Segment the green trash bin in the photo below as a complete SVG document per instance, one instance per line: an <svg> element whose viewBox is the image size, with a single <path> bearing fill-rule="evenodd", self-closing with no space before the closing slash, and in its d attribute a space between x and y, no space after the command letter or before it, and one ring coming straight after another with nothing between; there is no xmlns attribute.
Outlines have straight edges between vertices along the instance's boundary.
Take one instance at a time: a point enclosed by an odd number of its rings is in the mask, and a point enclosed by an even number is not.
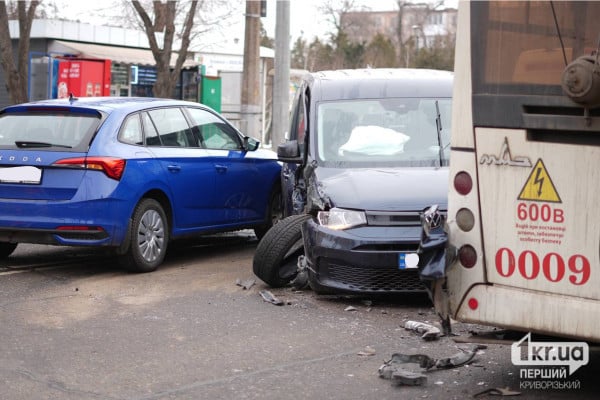
<svg viewBox="0 0 600 400"><path fill-rule="evenodd" d="M201 80L200 103L204 104L210 107L216 111L220 113L221 111L221 78L219 77L208 76L202 75Z"/></svg>

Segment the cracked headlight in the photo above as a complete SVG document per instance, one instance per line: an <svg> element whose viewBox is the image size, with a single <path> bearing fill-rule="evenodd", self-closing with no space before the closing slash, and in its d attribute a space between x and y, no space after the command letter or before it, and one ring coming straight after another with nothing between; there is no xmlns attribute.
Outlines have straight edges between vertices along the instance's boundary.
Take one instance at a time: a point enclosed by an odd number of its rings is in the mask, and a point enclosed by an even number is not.
<svg viewBox="0 0 600 400"><path fill-rule="evenodd" d="M317 217L319 224L328 228L336 230L342 230L358 226L365 225L367 224L365 212L360 211L348 210L337 208L333 208L328 211L322 211L318 212Z"/></svg>

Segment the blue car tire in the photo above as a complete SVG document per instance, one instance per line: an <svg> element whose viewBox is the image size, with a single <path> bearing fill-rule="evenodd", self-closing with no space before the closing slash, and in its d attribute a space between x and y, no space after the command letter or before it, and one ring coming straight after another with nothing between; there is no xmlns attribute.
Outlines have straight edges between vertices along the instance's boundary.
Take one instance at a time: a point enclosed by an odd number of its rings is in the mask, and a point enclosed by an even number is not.
<svg viewBox="0 0 600 400"><path fill-rule="evenodd" d="M169 238L169 225L163 208L157 200L145 198L141 200L138 204L133 214L132 223L128 238L129 244L125 254L121 255L119 261L123 267L132 272L153 272L163 262L167 249Z"/></svg>

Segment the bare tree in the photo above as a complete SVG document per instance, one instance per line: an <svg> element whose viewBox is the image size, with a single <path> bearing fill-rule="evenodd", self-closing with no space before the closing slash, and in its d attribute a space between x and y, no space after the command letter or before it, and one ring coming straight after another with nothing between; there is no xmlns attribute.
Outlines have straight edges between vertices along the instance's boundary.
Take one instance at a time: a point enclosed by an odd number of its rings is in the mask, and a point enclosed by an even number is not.
<svg viewBox="0 0 600 400"><path fill-rule="evenodd" d="M16 61L13 50L12 41L9 29L9 14L7 10L7 5L5 1L0 1L0 63L3 69L9 100L12 104L22 103L28 101L28 73L29 69L28 62L29 48L31 28L37 7L41 1L33 0L29 2L23 1L17 1L17 18L19 25L19 40L17 50Z"/></svg>
<svg viewBox="0 0 600 400"><path fill-rule="evenodd" d="M333 51L333 63L330 68L336 69L349 67L349 64L355 64L360 63L361 51L359 47L363 44L350 43L348 39L347 24L341 16L356 8L354 0L327 0L318 8L322 14L326 15L329 22L334 28L330 35L330 40ZM346 62L348 57L353 58L350 63Z"/></svg>
<svg viewBox="0 0 600 400"><path fill-rule="evenodd" d="M405 0L397 0L398 9L397 28L396 32L397 44L399 48L398 56L400 65L407 67L414 66L414 54L411 62L411 53L415 53L415 44L422 40L425 45L424 34L422 30L430 14L444 4L443 0L439 0L433 3L415 3ZM410 21L410 25L406 24Z"/></svg>
<svg viewBox="0 0 600 400"><path fill-rule="evenodd" d="M189 6L181 32L181 42L175 63L172 69L170 61L173 49L173 44L175 37L175 24L177 1L168 1L164 2L157 0L153 1L153 20L138 0L133 0L132 4L142 21L156 64L157 78L153 88L154 96L167 98L171 97L177 83L181 70L186 59L190 42L190 36L192 29L198 1L194 0L189 2ZM157 33L164 33L162 47L157 37Z"/></svg>

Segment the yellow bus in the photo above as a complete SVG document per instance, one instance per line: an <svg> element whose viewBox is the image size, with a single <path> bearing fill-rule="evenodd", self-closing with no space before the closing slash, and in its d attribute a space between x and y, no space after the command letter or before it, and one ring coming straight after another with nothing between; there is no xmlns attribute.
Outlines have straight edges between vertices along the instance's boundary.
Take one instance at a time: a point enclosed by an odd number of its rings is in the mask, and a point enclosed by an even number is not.
<svg viewBox="0 0 600 400"><path fill-rule="evenodd" d="M600 2L460 1L459 6L455 60L449 194L446 227L448 246L444 247L450 261L428 266L422 277L429 280L435 307L443 318L592 341L600 341L600 67L599 63L600 29Z"/></svg>

